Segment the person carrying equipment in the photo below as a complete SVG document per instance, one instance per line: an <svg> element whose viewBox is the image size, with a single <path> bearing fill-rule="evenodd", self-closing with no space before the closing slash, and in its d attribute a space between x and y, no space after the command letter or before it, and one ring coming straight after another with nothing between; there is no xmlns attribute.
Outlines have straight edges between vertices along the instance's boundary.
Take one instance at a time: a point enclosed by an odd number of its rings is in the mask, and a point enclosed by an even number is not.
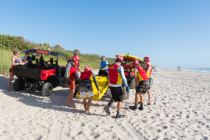
<svg viewBox="0 0 210 140"><path fill-rule="evenodd" d="M135 99L135 105L133 106L129 106L130 109L135 110L137 109L139 99L139 93L140 95L140 107L138 108L139 110L143 110L144 94L146 93L148 86L148 79L145 71L141 66L140 68L139 63L137 59L133 59L131 62L132 66L134 67L134 71L135 85L136 90ZM139 81L138 87L137 85L137 81Z"/></svg>
<svg viewBox="0 0 210 140"><path fill-rule="evenodd" d="M77 66L78 72L81 72L80 64L79 63L80 59L78 55L77 54L73 54L75 55L71 58L69 58L68 62L71 62L73 57L76 56L74 57L78 57L78 60L76 64L75 63L76 68Z"/></svg>
<svg viewBox="0 0 210 140"><path fill-rule="evenodd" d="M78 52L76 52L75 51L74 56L77 56L78 58L78 60L76 64L75 65L77 69L77 73L76 73L78 76L79 77L75 79L75 85L76 87L75 92L73 97L76 98L76 94L78 93L78 87L77 87L79 83L79 79L78 79L80 76L81 72L80 63L79 65L80 57L79 59ZM71 60L70 59L70 61L71 61Z"/></svg>
<svg viewBox="0 0 210 140"><path fill-rule="evenodd" d="M69 94L67 103L70 107L74 107L75 106L72 101L73 99L73 98L75 91L75 81L76 75L78 78L77 71L77 67L75 66L79 59L80 58L76 55L72 57L72 61L68 63L66 67L66 71L65 74L68 86L70 89L71 90Z"/></svg>
<svg viewBox="0 0 210 140"><path fill-rule="evenodd" d="M93 88L92 87L94 83L98 91L98 95L99 97L100 93L99 87L94 74L91 70L92 69L88 66L85 66L84 70L85 71L81 73L80 81L79 85L80 97L83 97L83 103L85 111L85 114L92 114L89 111L92 101L92 97L94 96L93 92ZM88 102L86 102L86 97L88 93Z"/></svg>
<svg viewBox="0 0 210 140"><path fill-rule="evenodd" d="M126 86L127 92L128 93L129 93L129 89L124 73L124 69L121 65L123 61L123 57L121 54L116 57L116 60L114 64L110 65L109 70L108 68L110 83L110 88L112 96L112 98L106 106L105 106L104 110L107 114L111 115L110 114L109 108L115 100L116 103L116 101L118 102L116 118L121 118L125 117L125 115L121 115L120 113L122 106L123 99L123 95L122 88L121 89L122 81L125 86Z"/></svg>
<svg viewBox="0 0 210 140"><path fill-rule="evenodd" d="M149 82L147 91L148 95L148 100L149 100L147 105L151 105L151 95L150 90L151 82L151 78L150 78L152 70L152 65L149 64L150 60L150 58L148 57L144 57L144 63L146 66L144 68L145 72L146 71L148 79L148 83Z"/></svg>

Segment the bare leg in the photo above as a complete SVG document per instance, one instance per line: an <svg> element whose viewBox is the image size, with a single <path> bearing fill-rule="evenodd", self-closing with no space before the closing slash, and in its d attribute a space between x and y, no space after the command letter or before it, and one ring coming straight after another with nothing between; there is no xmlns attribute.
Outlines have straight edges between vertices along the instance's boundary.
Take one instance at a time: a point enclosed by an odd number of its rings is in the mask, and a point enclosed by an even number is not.
<svg viewBox="0 0 210 140"><path fill-rule="evenodd" d="M122 102L118 102L117 111L116 118L124 118L125 116L126 115L121 115L120 111L121 111L122 106Z"/></svg>
<svg viewBox="0 0 210 140"><path fill-rule="evenodd" d="M10 89L11 81L12 81L14 76L13 73L14 72L10 72L10 74L8 84L8 91L12 91Z"/></svg>
<svg viewBox="0 0 210 140"><path fill-rule="evenodd" d="M138 105L139 99L139 95L141 94L137 93L135 95L135 105L133 106L129 106L130 109L135 110L136 110Z"/></svg>
<svg viewBox="0 0 210 140"><path fill-rule="evenodd" d="M149 99L148 103L151 103L151 94L149 89L147 90L148 96L148 101Z"/></svg>
<svg viewBox="0 0 210 140"><path fill-rule="evenodd" d="M140 103L141 101L140 105L139 110L143 110L144 97L144 94L140 94Z"/></svg>
<svg viewBox="0 0 210 140"><path fill-rule="evenodd" d="M104 107L104 111L109 115L110 115L109 107L114 103L114 99L111 99L108 104Z"/></svg>
<svg viewBox="0 0 210 140"><path fill-rule="evenodd" d="M73 89L72 91L71 89L70 95L69 93L67 104L71 107L75 106L72 102L75 91L75 89Z"/></svg>
<svg viewBox="0 0 210 140"><path fill-rule="evenodd" d="M139 98L139 94L136 93L135 96L135 104L138 104Z"/></svg>
<svg viewBox="0 0 210 140"><path fill-rule="evenodd" d="M86 98L83 97L83 103L85 111L86 114L86 109L87 107L86 102Z"/></svg>
<svg viewBox="0 0 210 140"><path fill-rule="evenodd" d="M75 91L75 89L73 89L71 95L70 101L73 106L75 106L73 102L73 98Z"/></svg>
<svg viewBox="0 0 210 140"><path fill-rule="evenodd" d="M122 106L122 102L118 102L117 111L121 111Z"/></svg>
<svg viewBox="0 0 210 140"><path fill-rule="evenodd" d="M86 110L86 114L91 114L89 111L92 101L92 97L88 99L88 102Z"/></svg>
<svg viewBox="0 0 210 140"><path fill-rule="evenodd" d="M144 101L144 94L140 94L140 101L143 105Z"/></svg>
<svg viewBox="0 0 210 140"><path fill-rule="evenodd" d="M75 92L73 96L73 97L77 98L76 97L78 93L78 89L79 85L78 87L76 83L75 86ZM76 92L77 92L77 93L76 94Z"/></svg>
<svg viewBox="0 0 210 140"><path fill-rule="evenodd" d="M114 103L114 99L111 99L109 102L109 107Z"/></svg>

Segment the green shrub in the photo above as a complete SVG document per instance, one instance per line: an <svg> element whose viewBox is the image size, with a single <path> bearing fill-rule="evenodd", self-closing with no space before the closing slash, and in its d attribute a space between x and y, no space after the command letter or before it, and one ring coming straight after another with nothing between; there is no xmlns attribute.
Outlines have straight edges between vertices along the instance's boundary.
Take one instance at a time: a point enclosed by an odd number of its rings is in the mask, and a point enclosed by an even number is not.
<svg viewBox="0 0 210 140"><path fill-rule="evenodd" d="M0 33L0 57L1 55L0 64L0 73L7 75L9 74L9 69L11 68L12 64L11 59L13 55L13 50L16 49L20 51L20 55L19 58L20 58L24 55L24 51L30 49L34 48L44 50L49 50L59 52L67 55L67 59L68 59L74 56L74 53L78 54L80 58L80 64L82 71L85 66L90 66L92 70L93 69L97 69L100 67L101 57L101 56L94 54L80 54L80 52L77 48L73 51L68 50L64 50L62 46L60 45L55 45L54 47L50 47L50 44L46 43L43 44L39 43L33 43L26 41L25 41L23 36L19 36L1 35ZM67 62L65 57L61 56L59 58L59 65L62 66L66 66ZM56 57L46 55L44 58L46 61L50 60L50 58L56 59ZM106 59L109 63L110 64L114 63L114 59L110 58L106 58ZM39 55L36 56L39 57Z"/></svg>

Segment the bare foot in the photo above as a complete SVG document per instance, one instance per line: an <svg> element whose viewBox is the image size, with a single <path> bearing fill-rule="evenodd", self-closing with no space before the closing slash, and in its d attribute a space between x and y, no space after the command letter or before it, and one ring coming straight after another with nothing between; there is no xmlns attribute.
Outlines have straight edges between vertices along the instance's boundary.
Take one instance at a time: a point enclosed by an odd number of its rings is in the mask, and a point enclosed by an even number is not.
<svg viewBox="0 0 210 140"><path fill-rule="evenodd" d="M76 107L75 104L71 103L67 103L69 107Z"/></svg>
<svg viewBox="0 0 210 140"><path fill-rule="evenodd" d="M85 111L85 114L92 114L88 111Z"/></svg>
<svg viewBox="0 0 210 140"><path fill-rule="evenodd" d="M7 90L10 92L13 90L9 89Z"/></svg>

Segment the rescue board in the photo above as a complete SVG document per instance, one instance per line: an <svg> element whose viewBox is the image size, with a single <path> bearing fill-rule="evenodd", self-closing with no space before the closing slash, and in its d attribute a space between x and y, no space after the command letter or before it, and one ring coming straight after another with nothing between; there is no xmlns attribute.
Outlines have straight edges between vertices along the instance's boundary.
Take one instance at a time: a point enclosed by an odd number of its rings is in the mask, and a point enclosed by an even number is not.
<svg viewBox="0 0 210 140"><path fill-rule="evenodd" d="M93 80L91 80L92 88L93 88L93 92L94 96L93 95L93 100L100 100L102 97L106 92L109 87L109 82L107 77L105 76L95 76L96 78L96 82L97 80L99 88L100 92L100 96L98 98L98 91L95 84ZM82 98L84 97L80 97L80 92L78 92L77 98L83 99ZM86 96L88 99L88 95L86 92Z"/></svg>
<svg viewBox="0 0 210 140"><path fill-rule="evenodd" d="M142 61L144 60L135 56L127 55L122 55L124 59L136 59ZM117 55L114 56L117 57Z"/></svg>

